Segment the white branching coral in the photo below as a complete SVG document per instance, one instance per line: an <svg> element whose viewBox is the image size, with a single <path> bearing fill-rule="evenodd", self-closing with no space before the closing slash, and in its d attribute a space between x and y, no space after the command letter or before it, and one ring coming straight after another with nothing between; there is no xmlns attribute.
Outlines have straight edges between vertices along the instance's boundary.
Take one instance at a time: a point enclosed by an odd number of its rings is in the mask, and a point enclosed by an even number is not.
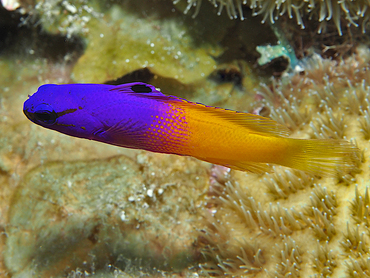
<svg viewBox="0 0 370 278"><path fill-rule="evenodd" d="M304 28L303 16L307 14L312 14L320 23L319 33L325 29L325 23L332 20L335 24L340 35L342 35L341 20L346 20L348 25L352 25L357 26L361 24L364 32L367 23L370 17L369 2L364 0L357 1L345 0L347 1L331 0L327 0L323 1L315 0L306 1L296 0L287 1L283 0L208 0L217 8L220 15L224 7L231 19L239 18L244 19L242 6L245 5L249 7L254 11L253 15L263 15L262 23L268 20L273 23L282 15L287 13L290 18L296 16L297 24ZM185 13L189 11L192 7L196 7L195 15L198 13L202 0L187 0L188 4ZM173 0L175 5L181 0Z"/></svg>
<svg viewBox="0 0 370 278"><path fill-rule="evenodd" d="M89 30L87 26L89 21L93 18L98 18L103 16L100 13L96 12L87 0L72 1L62 0L39 0L33 10L29 11L30 19L32 19L34 15L38 18L43 28L53 33L58 32L66 34L69 39L74 35L87 33Z"/></svg>

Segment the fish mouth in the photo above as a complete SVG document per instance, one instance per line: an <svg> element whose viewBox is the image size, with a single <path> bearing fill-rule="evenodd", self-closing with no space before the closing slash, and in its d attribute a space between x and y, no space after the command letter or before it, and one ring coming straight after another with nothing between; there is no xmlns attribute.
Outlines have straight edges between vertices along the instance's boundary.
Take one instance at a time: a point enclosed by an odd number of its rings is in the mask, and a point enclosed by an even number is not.
<svg viewBox="0 0 370 278"><path fill-rule="evenodd" d="M34 113L29 112L29 111L24 109L23 112L28 119L33 122L35 121L35 118Z"/></svg>

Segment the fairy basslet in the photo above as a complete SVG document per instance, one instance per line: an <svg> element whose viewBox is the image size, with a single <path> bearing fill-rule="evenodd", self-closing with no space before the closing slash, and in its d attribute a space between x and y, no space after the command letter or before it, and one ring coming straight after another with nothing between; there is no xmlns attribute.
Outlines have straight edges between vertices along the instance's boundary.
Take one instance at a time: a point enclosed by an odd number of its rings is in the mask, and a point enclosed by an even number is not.
<svg viewBox="0 0 370 278"><path fill-rule="evenodd" d="M226 166L234 169L259 173L269 171L269 164L281 165L320 175L333 175L339 166L353 166L353 157L357 150L353 145L344 140L309 140L288 138L289 133L287 128L270 119L256 115L207 106L176 97L164 95L152 85L137 82L117 86L93 84L44 85L24 103L23 111L29 120L48 129L52 129L71 136L93 140L129 148L142 149L154 152L191 156L212 163Z"/></svg>

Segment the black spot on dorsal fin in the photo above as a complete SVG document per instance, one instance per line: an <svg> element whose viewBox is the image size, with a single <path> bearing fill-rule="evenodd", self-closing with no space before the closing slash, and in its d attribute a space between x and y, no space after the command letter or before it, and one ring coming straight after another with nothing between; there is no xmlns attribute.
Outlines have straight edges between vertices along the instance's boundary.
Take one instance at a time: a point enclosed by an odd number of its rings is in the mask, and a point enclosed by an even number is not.
<svg viewBox="0 0 370 278"><path fill-rule="evenodd" d="M133 94L138 97L143 97L147 98L151 97L154 98L164 98L168 99L174 97L164 95L163 93L158 90L152 85L140 82L137 82L133 83L128 83L115 86L113 86L108 90L113 91L118 91L127 94Z"/></svg>
<svg viewBox="0 0 370 278"><path fill-rule="evenodd" d="M137 93L151 93L152 91L152 90L149 86L142 84L139 84L131 86L131 90Z"/></svg>

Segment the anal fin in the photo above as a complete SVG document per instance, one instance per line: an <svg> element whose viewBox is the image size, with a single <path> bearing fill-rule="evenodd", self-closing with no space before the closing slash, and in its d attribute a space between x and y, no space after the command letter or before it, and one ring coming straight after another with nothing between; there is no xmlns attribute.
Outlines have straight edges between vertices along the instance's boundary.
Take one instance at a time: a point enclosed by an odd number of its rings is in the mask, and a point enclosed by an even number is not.
<svg viewBox="0 0 370 278"><path fill-rule="evenodd" d="M266 163L253 162L245 161L225 160L213 158L205 158L195 157L197 158L204 161L215 164L220 165L236 170L254 173L259 174L267 173L271 173L273 171L271 165L270 165Z"/></svg>

